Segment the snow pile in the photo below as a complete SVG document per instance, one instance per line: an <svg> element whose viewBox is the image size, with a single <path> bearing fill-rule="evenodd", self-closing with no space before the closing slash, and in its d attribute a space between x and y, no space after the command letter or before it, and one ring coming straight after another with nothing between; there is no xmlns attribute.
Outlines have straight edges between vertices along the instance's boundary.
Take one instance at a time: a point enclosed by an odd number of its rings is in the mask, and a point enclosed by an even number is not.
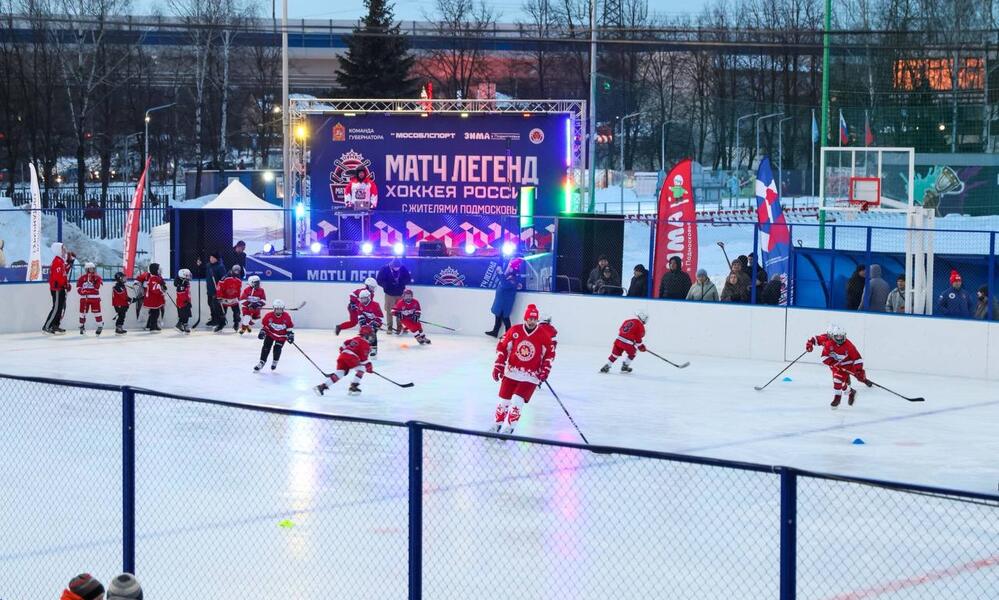
<svg viewBox="0 0 999 600"><path fill-rule="evenodd" d="M0 200L0 239L5 241L4 249L9 267L16 261L28 261L30 257L30 235L31 219L30 212L23 208L14 208L10 200L5 198ZM63 222L63 242L69 250L75 253L80 261L92 261L99 265L118 266L122 263L121 243L119 239L116 251L108 243L91 239L75 224ZM42 214L42 233L41 256L43 264L48 264L54 257L49 246L58 240L58 219L55 215Z"/></svg>

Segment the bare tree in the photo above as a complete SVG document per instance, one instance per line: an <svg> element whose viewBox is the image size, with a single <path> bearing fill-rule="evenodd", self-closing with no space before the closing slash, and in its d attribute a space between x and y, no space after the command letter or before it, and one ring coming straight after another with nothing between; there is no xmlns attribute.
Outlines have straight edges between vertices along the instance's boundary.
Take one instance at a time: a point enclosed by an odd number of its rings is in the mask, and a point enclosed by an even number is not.
<svg viewBox="0 0 999 600"><path fill-rule="evenodd" d="M419 63L422 74L435 82L435 89L441 90L446 96L454 97L460 93L463 97L468 98L472 84L488 79L489 73L485 46L482 41L495 26L498 14L483 0L435 0L435 13L426 15L426 20L436 22L436 33L448 42L439 45L443 48L430 50Z"/></svg>

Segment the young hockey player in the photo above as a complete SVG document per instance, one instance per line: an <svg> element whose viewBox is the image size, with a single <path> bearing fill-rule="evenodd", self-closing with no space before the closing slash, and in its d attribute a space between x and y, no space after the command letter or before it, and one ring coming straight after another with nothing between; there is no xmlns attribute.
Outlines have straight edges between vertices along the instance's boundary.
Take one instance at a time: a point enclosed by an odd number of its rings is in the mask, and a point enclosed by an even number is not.
<svg viewBox="0 0 999 600"><path fill-rule="evenodd" d="M545 329L550 337L552 342L552 348L556 350L558 341L557 338L558 332L552 323L552 317L549 315L542 315L538 326Z"/></svg>
<svg viewBox="0 0 999 600"><path fill-rule="evenodd" d="M112 305L116 313L115 328L115 333L119 335L128 333L123 327L130 304L133 302L129 294L124 274L121 272L116 272L114 276L114 285L112 289Z"/></svg>
<svg viewBox="0 0 999 600"><path fill-rule="evenodd" d="M497 345L497 355L492 375L494 380L501 382L499 392L500 401L496 407L494 424L491 431L511 434L520 418L523 405L529 402L535 390L548 378L555 355L555 346L551 328L540 326L538 308L532 304L526 308L523 324L517 324L507 330Z"/></svg>
<svg viewBox="0 0 999 600"><path fill-rule="evenodd" d="M264 366L273 346L273 360L271 366L272 371L276 369L285 342L294 343L294 334L292 330L294 324L289 313L285 311L285 303L277 298L273 303L273 311L264 316L258 337L263 343L258 364L254 367L254 371L260 371Z"/></svg>
<svg viewBox="0 0 999 600"><path fill-rule="evenodd" d="M360 297L361 293L367 291L371 299L377 287L377 282L373 277L368 277L364 282L364 286L353 291L349 297L348 308L349 319L335 327L335 334L339 335L340 331L344 329L349 329L357 325L359 321L360 307Z"/></svg>
<svg viewBox="0 0 999 600"><path fill-rule="evenodd" d="M192 275L190 269L179 269L178 275L174 282L176 293L176 301L178 313L178 322L175 328L184 333L190 333L190 328L188 322L192 314L192 306L190 290Z"/></svg>
<svg viewBox="0 0 999 600"><path fill-rule="evenodd" d="M225 313L231 310L233 316L233 331L239 330L240 320L239 298L242 290L241 269L238 265L234 265L227 276L217 283L216 290L216 298L222 308L222 314L214 329L215 333L220 331L226 326Z"/></svg>
<svg viewBox="0 0 999 600"><path fill-rule="evenodd" d="M348 394L357 395L361 394L360 383L364 373L373 373L373 366L369 359L370 347L367 338L375 333L369 325L361 325L358 335L346 341L340 348L340 353L337 359L336 370L328 376L331 383L324 382L314 387L317 394L322 395L335 383L348 375L350 371L354 370L354 378L348 390Z"/></svg>
<svg viewBox="0 0 999 600"><path fill-rule="evenodd" d="M148 309L148 315L146 329L151 332L160 332L159 318L165 304L165 283L160 275L160 264L151 262L147 272L142 273L135 279L142 285L143 295L142 307Z"/></svg>
<svg viewBox="0 0 999 600"><path fill-rule="evenodd" d="M97 326L95 334L99 336L103 329L103 320L101 309L100 288L103 283L102 278L97 274L95 264L87 261L84 266L84 272L76 283L77 292L80 296L79 312L80 330L82 336L85 332L86 316L88 312L94 313Z"/></svg>
<svg viewBox="0 0 999 600"><path fill-rule="evenodd" d="M826 333L817 335L806 341L806 351L811 352L817 346L821 346L821 352L822 362L830 368L833 381L834 397L831 405L834 409L840 405L842 395L845 391L848 396L848 405L853 405L856 397L856 391L850 385L851 381L850 376L854 376L861 382L872 388L872 383L867 380L862 357L852 342L848 341L845 329L837 325L830 325Z"/></svg>
<svg viewBox="0 0 999 600"><path fill-rule="evenodd" d="M260 312L266 301L266 293L260 285L260 276L253 275L248 278L249 285L242 291L240 298L242 308L242 317L239 331L241 335L252 331L252 327L260 317Z"/></svg>
<svg viewBox="0 0 999 600"><path fill-rule="evenodd" d="M414 333L416 339L420 345L429 344L431 343L424 333L420 320L421 312L421 307L419 302L414 299L413 291L410 289L405 289L401 297L392 309L392 314L398 318L397 324L396 333L401 335L402 329Z"/></svg>
<svg viewBox="0 0 999 600"><path fill-rule="evenodd" d="M624 321L619 330L618 335L613 344L611 353L608 358L608 362L600 369L600 373L609 373L613 364L622 354L626 354L621 367L621 373L632 373L630 362L636 358L636 351L645 352L646 348L643 342L645 334L645 325L650 317L644 312L639 310L634 318L630 318Z"/></svg>

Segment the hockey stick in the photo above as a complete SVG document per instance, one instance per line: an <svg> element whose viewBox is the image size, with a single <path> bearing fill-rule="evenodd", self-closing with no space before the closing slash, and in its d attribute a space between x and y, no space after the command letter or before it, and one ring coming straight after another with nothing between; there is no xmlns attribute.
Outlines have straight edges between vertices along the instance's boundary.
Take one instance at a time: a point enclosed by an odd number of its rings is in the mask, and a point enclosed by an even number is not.
<svg viewBox="0 0 999 600"><path fill-rule="evenodd" d="M459 330L454 328L453 328L420 319L419 322L425 324L433 326L450 331L455 332Z"/></svg>
<svg viewBox="0 0 999 600"><path fill-rule="evenodd" d="M306 301L302 301L297 307L287 307L283 310L292 311L296 311L302 309L307 303ZM263 306L258 310L273 310L273 306Z"/></svg>
<svg viewBox="0 0 999 600"><path fill-rule="evenodd" d="M869 379L866 381L876 387L895 395L906 400L910 402L924 402L926 398L920 397L907 397L895 391L885 387Z"/></svg>
<svg viewBox="0 0 999 600"><path fill-rule="evenodd" d="M198 308L198 316L194 324L191 329L197 328L200 323L201 319L201 300L200 296L201 286L201 281L199 277L198 282L198 286L197 297L199 301Z"/></svg>
<svg viewBox="0 0 999 600"><path fill-rule="evenodd" d="M722 250L726 260L726 264L731 267L731 261L730 261L726 251L724 242L718 240L717 244Z"/></svg>
<svg viewBox="0 0 999 600"><path fill-rule="evenodd" d="M689 361L684 363L680 364L675 363L656 353L650 350L647 350L648 353L679 369L687 368L690 364Z"/></svg>
<svg viewBox="0 0 999 600"><path fill-rule="evenodd" d="M801 353L801 354L788 364L768 382L762 386L754 386L755 391L761 391L769 385L779 377L791 367L808 353L807 349Z"/></svg>
<svg viewBox="0 0 999 600"><path fill-rule="evenodd" d="M407 383L399 383L381 374L376 371L372 371L372 375L373 374L401 388L409 388L414 387L414 383L411 382Z"/></svg>
<svg viewBox="0 0 999 600"><path fill-rule="evenodd" d="M296 348L323 376L328 378L330 375L322 370L298 345L293 342L289 342L292 346Z"/></svg>
<svg viewBox="0 0 999 600"><path fill-rule="evenodd" d="M588 445L590 444L587 439L580 429L567 409L548 381L545 379L545 384L551 393L555 398L583 441Z"/></svg>

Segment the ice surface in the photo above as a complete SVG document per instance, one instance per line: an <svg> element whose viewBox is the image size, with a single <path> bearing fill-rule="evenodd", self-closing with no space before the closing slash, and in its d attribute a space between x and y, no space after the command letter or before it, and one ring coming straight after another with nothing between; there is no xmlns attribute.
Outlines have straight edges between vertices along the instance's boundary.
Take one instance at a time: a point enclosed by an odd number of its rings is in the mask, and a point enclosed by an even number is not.
<svg viewBox="0 0 999 600"><path fill-rule="evenodd" d="M424 435L425 598L589 598L652 597L749 599L774 598L778 587L779 478L774 475L503 442L430 431ZM199 598L225 598L248 584L259 598L404 597L407 547L406 433L405 429L289 418L139 395L137 399L138 570L145 586L178 598L197 572ZM761 393L752 390L779 370L780 363L674 355L693 364L682 371L642 354L630 375L597 373L610 348L562 345L550 381L592 443L668 451L994 493L999 476L998 400L985 381L898 373L875 373L881 383L928 400L919 405L862 387L857 405L830 410L831 382L826 368L801 364ZM433 345L420 348L411 337L382 337L376 369L416 387L403 391L368 375L362 396L349 397L342 382L322 399L309 390L323 378L295 349L286 347L278 372L252 373L261 343L255 337L209 333L149 335L136 330L125 337L2 335L3 373L125 384L188 395L398 421L416 420L481 430L492 420L497 385L490 379L494 342L485 336L432 334ZM24 385L0 382L5 396L0 488L9 499L37 498L35 504L13 501L2 519L23 525L24 535L5 535L0 555L0 598L38 597L41 583L54 594L74 572L91 569L110 577L120 554L120 416L114 396L44 387L32 398ZM971 591L999 586L998 511L826 481L802 480L799 484L799 597L829 600L862 590L894 589L898 598L973 598ZM575 431L552 396L542 388L527 407L518 434L578 442ZM331 368L339 340L329 331L301 330L296 340L323 368ZM977 510L980 518L955 517L955 510Z"/></svg>

